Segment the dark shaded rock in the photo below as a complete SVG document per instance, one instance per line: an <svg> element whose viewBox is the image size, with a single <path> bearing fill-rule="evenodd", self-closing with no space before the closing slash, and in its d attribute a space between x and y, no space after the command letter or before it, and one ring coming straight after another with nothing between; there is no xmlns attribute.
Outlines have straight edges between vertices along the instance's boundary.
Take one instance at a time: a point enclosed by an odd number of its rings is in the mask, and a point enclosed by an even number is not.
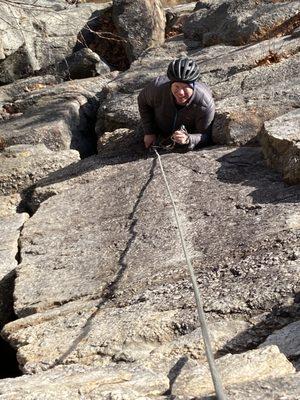
<svg viewBox="0 0 300 400"><path fill-rule="evenodd" d="M128 58L132 61L138 58L144 50L150 47L160 45L164 42L165 24L165 18L163 9L160 0L113 0L113 18L118 31L127 41L125 45Z"/></svg>
<svg viewBox="0 0 300 400"><path fill-rule="evenodd" d="M77 42L74 48L74 52L82 49L88 47L99 55L101 59L106 61L105 62L109 65L112 70L116 70L123 71L128 69L130 64L125 49L125 39L120 36L113 20L113 8L109 7L104 12L96 13L87 23L79 33Z"/></svg>
<svg viewBox="0 0 300 400"><path fill-rule="evenodd" d="M296 38L300 37L300 28L298 28L294 30L292 34L292 37Z"/></svg>
<svg viewBox="0 0 300 400"><path fill-rule="evenodd" d="M66 79L80 79L92 77L97 75L106 74L110 72L109 66L102 61L100 57L89 48L84 48L77 51L70 56L69 56L58 65L57 70L59 75Z"/></svg>
<svg viewBox="0 0 300 400"><path fill-rule="evenodd" d="M200 0L202 1L197 1L195 5L194 10L195 11L206 9L214 9L218 8L223 1L224 0Z"/></svg>
<svg viewBox="0 0 300 400"><path fill-rule="evenodd" d="M191 2L189 3L185 3L176 5L172 7L172 3L170 8L165 8L166 21L165 34L166 38L172 37L182 33L182 26L187 18L193 11L195 6L195 2Z"/></svg>
<svg viewBox="0 0 300 400"><path fill-rule="evenodd" d="M0 329L14 318L13 305L13 294L15 275L15 269L18 264L19 249L18 242L21 230L25 222L28 218L28 214L24 213L20 214L16 214L1 216L0 221L0 239L1 243L0 254Z"/></svg>

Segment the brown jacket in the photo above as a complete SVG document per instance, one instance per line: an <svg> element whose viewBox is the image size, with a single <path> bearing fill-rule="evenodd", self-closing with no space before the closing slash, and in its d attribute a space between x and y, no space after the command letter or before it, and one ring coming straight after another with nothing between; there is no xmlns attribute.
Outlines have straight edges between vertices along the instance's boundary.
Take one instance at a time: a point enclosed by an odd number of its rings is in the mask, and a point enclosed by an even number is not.
<svg viewBox="0 0 300 400"><path fill-rule="evenodd" d="M184 125L189 134L190 140L190 148L192 148L204 139L210 133L211 127L215 112L215 107L211 91L207 85L201 82L195 82L193 95L187 104L182 107L177 107L173 96L171 92L171 83L167 77L162 76L157 78L145 87L139 94L138 99L139 110L143 126L144 134L154 134L160 136L167 137L171 136L174 131Z"/></svg>

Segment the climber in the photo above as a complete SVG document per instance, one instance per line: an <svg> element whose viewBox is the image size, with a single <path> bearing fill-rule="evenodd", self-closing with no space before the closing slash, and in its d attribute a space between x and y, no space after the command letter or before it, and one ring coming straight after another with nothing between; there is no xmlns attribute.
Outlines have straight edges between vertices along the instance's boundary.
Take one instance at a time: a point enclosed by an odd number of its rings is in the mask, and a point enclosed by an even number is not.
<svg viewBox="0 0 300 400"><path fill-rule="evenodd" d="M171 141L176 149L190 150L212 144L211 133L212 135L212 124L214 117L215 107L210 88L205 84L197 81L200 74L199 69L195 62L188 58L180 58L172 61L169 65L167 71L167 76L159 76L144 88L140 93L138 97L138 103L144 135L144 144L146 148L156 145L165 144Z"/></svg>

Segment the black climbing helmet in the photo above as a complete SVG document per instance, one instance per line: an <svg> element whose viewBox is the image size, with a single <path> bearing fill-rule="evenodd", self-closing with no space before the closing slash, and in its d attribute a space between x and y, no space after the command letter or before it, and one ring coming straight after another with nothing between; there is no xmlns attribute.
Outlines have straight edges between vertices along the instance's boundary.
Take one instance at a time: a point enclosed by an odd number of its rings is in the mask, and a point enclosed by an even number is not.
<svg viewBox="0 0 300 400"><path fill-rule="evenodd" d="M192 60L188 58L179 58L181 59L176 59L171 62L168 67L167 74L167 75L171 82L195 82L199 76L200 74L199 69L195 62Z"/></svg>

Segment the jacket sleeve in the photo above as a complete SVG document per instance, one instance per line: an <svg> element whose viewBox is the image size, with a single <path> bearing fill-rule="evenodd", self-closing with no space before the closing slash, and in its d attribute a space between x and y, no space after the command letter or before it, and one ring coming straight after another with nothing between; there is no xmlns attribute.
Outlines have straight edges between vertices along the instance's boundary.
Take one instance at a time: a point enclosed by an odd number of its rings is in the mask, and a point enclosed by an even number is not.
<svg viewBox="0 0 300 400"><path fill-rule="evenodd" d="M210 141L211 133L211 125L213 121L215 113L215 105L212 97L208 104L200 108L197 114L195 126L195 131L189 134L189 144L188 149L191 150L196 146L201 143L204 145Z"/></svg>
<svg viewBox="0 0 300 400"><path fill-rule="evenodd" d="M157 127L155 121L154 102L155 104L155 81L153 81L144 88L140 93L138 97L138 103L139 111L143 128L144 134L157 134Z"/></svg>

